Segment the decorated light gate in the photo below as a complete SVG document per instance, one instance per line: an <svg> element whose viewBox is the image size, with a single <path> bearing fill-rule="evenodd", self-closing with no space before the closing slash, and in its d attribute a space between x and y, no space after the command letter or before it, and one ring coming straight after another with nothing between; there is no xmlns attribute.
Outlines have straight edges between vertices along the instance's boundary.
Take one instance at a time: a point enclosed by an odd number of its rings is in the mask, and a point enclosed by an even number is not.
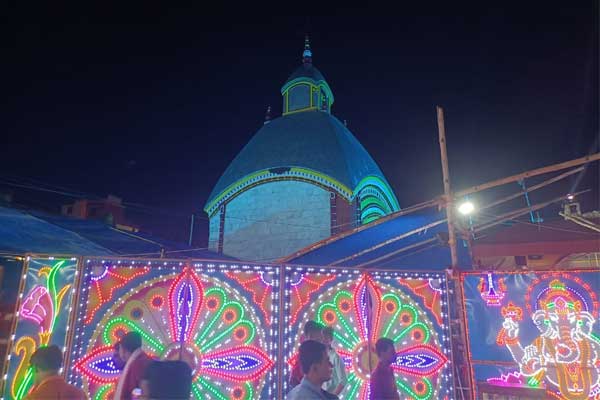
<svg viewBox="0 0 600 400"><path fill-rule="evenodd" d="M465 311L467 316L470 360L474 376L473 389L493 387L526 389L532 392L539 392L546 398L577 400L600 399L600 328L598 322L600 286L600 272L585 271L549 272L511 273L487 273L467 274L464 278Z"/></svg>
<svg viewBox="0 0 600 400"><path fill-rule="evenodd" d="M369 376L377 361L373 343L382 335L394 340L399 355L394 367L398 389L404 397L422 400L454 398L445 275L441 273L366 271L350 269L242 264L196 260L82 259L31 258L25 267L11 356L5 364L3 398L21 400L32 387L32 374L28 364L29 357L40 345L57 344L65 350L65 375L68 381L84 389L93 400L111 399L120 373L112 361L113 346L127 331L137 331L142 335L144 351L159 359L183 359L193 367L192 397L199 399L274 399L285 397L291 367L296 361L301 328L311 318L335 329L334 346L343 358L350 381L341 396L345 399L368 399Z"/></svg>

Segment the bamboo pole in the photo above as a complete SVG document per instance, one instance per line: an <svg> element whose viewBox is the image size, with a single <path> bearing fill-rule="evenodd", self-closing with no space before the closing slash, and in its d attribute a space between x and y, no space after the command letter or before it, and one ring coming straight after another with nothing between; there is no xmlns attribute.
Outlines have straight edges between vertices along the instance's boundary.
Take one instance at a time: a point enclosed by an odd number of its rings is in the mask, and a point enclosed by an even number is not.
<svg viewBox="0 0 600 400"><path fill-rule="evenodd" d="M436 106L441 159L444 188L444 196L448 229L448 242L451 254L451 264L452 278L456 278L453 274L459 269L456 242L456 234L454 224L454 213L453 194L452 196L448 162L445 130L444 115L442 107ZM460 336L463 346L467 347L467 339L465 324L465 319L462 311L462 307L457 307L459 311L457 311L460 329ZM455 289L454 293L456 305L460 303L463 296L462 285L459 278L455 282ZM460 393L460 397L464 400L465 396L461 371L457 369L455 372L458 379L457 389ZM472 382L471 372L471 368L466 368L466 378L468 382ZM462 357L463 361L468 363L468 354L464 353ZM468 392L468 397L472 398L471 389Z"/></svg>
<svg viewBox="0 0 600 400"><path fill-rule="evenodd" d="M566 219L586 228L593 230L597 232L600 232L600 225L598 225L579 216L572 215L568 215L562 212L559 212L559 215Z"/></svg>
<svg viewBox="0 0 600 400"><path fill-rule="evenodd" d="M477 192L516 181L521 179L557 171L580 165L589 163L595 161L600 160L600 153L595 153L595 154L564 162L528 171L518 174L492 181L479 185L471 187L455 193L455 197L461 197Z"/></svg>
<svg viewBox="0 0 600 400"><path fill-rule="evenodd" d="M526 191L522 191L506 197L500 199L491 203L479 207L480 211L485 209L490 208L505 202L519 197L525 193L530 193L534 191L563 179L569 176L582 171L585 167L579 167L542 182L536 185L529 187Z"/></svg>
<svg viewBox="0 0 600 400"><path fill-rule="evenodd" d="M437 117L442 168L443 176L445 206L446 210L449 238L449 243L451 254L451 266L454 268L458 267L458 261L456 245L456 239L454 227L454 221L453 216L454 212L453 207L453 197L451 192L451 188L448 163L446 141L443 109L437 105Z"/></svg>
<svg viewBox="0 0 600 400"><path fill-rule="evenodd" d="M500 215L495 219L481 224L474 227L474 232L479 232L504 222L518 217L527 213L531 211L536 211L556 202L567 199L567 195L564 195L545 202L534 205L531 207L527 207L516 210ZM575 193L574 195L579 195L585 193L589 191L589 189Z"/></svg>

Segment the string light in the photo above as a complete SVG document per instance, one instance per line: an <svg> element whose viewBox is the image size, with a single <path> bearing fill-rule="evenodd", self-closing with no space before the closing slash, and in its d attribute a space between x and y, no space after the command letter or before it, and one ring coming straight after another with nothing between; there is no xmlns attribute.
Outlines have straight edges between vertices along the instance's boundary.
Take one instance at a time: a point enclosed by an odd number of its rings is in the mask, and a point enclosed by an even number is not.
<svg viewBox="0 0 600 400"><path fill-rule="evenodd" d="M292 303L286 299L294 299L294 290L302 288L303 281L309 276L312 280L320 275L334 275L335 279L325 284L311 299L312 306L305 308L301 320L305 321L311 319L334 326L334 346L341 357L348 372L348 385L339 397L345 399L366 399L369 393L370 368L374 368L377 358L372 347L371 355L372 365L368 365L369 337L372 345L379 336L393 337L398 347L398 364L394 369L403 381L410 382L403 387L399 386L407 397L423 399L450 397L453 393L453 384L449 356L449 349L447 315L441 312L436 316L434 312L436 306L432 303L425 304L429 299L440 304L439 309L447 304L445 288L445 275L436 273L417 273L374 271L365 275L359 271L322 268L310 272L308 268L288 267L286 271L285 303L288 308ZM286 325L284 346L287 356L286 363L288 369L297 362L297 351L303 324ZM400 315L409 317L408 323L397 329ZM284 379L284 390L286 392L288 379ZM372 306L372 312L368 312L368 300ZM426 295L420 289L432 292ZM302 282L298 278L298 274L302 274ZM418 307L424 306L427 313ZM436 381L435 385L428 380Z"/></svg>
<svg viewBox="0 0 600 400"><path fill-rule="evenodd" d="M63 335L54 337L71 353L70 361L65 367L70 382L84 388L91 398L100 399L110 396L119 373L112 360L112 344L124 331L139 330L149 353L159 357L176 355L178 347L196 363L192 394L199 398L276 398L287 391L287 381L274 366L279 352L292 356L297 348L300 322L312 318L336 325L335 340L349 372L349 389L342 394L345 399L369 395L368 384L353 374L354 350L370 336L373 340L384 331L397 340L399 354L397 373L408 389L402 389L405 395L415 394L415 398L430 394L434 398L442 398L452 392L447 316L434 307L446 307L445 274L423 273L374 271L366 275L355 269L329 267L269 266L235 263L224 263L88 258L77 271L73 262L70 275L62 277L67 285L73 285L79 273L81 281L79 288L70 287L63 303L65 310L75 312L72 325L60 331L60 335L68 328L73 338L67 345ZM410 318L408 325L393 324L404 315ZM400 284L401 280L423 286L416 289ZM401 356L403 350L419 345L425 346ZM368 312L368 297L372 300L373 312ZM423 378L436 383L431 388ZM420 289L431 291L425 297Z"/></svg>

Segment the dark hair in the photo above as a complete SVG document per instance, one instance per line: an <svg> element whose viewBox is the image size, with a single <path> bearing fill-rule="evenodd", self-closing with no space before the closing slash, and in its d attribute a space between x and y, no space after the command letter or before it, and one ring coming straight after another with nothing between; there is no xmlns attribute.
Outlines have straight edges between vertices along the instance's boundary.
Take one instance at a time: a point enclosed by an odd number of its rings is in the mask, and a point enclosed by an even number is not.
<svg viewBox="0 0 600 400"><path fill-rule="evenodd" d="M333 338L334 334L334 330L333 327L329 326L325 326L322 331L323 335L329 337Z"/></svg>
<svg viewBox="0 0 600 400"><path fill-rule="evenodd" d="M323 330L324 326L316 321L310 320L305 323L303 332L305 336L309 336L313 333L321 332Z"/></svg>
<svg viewBox="0 0 600 400"><path fill-rule="evenodd" d="M320 363L323 359L323 357L327 357L326 351L327 349L325 345L317 341L311 340L307 340L300 345L299 350L299 362L301 363L302 371L305 375L309 372L312 365Z"/></svg>
<svg viewBox="0 0 600 400"><path fill-rule="evenodd" d="M144 372L143 379L148 381L148 385L150 393L147 394L149 398L156 399L181 400L190 398L192 381L192 370L188 364L182 361L153 361L147 367Z"/></svg>
<svg viewBox="0 0 600 400"><path fill-rule="evenodd" d="M36 367L42 371L58 371L62 364L62 353L58 346L54 345L39 348L30 356L30 364Z"/></svg>
<svg viewBox="0 0 600 400"><path fill-rule="evenodd" d="M131 331L124 335L120 341L119 346L128 351L132 353L137 349L142 347L142 339L141 334L135 331Z"/></svg>
<svg viewBox="0 0 600 400"><path fill-rule="evenodd" d="M390 348L395 348L394 343L391 339L383 337L378 339L375 346L377 355L382 355L380 354L386 351Z"/></svg>

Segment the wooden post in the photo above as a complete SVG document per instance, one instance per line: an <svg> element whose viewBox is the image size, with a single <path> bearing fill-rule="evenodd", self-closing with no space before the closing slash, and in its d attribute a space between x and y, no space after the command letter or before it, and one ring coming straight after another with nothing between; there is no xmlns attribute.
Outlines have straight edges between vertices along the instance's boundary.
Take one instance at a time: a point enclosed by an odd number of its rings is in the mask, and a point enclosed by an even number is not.
<svg viewBox="0 0 600 400"><path fill-rule="evenodd" d="M191 247L192 247L193 238L193 234L195 221L195 215L193 212L191 215L190 229L188 245Z"/></svg>
<svg viewBox="0 0 600 400"><path fill-rule="evenodd" d="M462 299L462 287L459 272L456 236L454 218L454 205L450 179L447 153L445 129L443 108L436 106L440 149L444 188L444 204L446 211L448 230L448 243L450 248L451 258L451 278L455 280L453 297L456 306L460 330L460 338L463 348L466 348L468 340L465 329L461 303ZM456 389L460 395L461 399L465 400L465 387L461 369L455 367L454 373L459 378L455 383ZM471 381L472 383L468 354L464 353L461 358L463 363L467 363L466 367L467 374L466 378L468 387L467 398L471 399ZM454 352L458 351L458 346L452 338L453 348ZM450 317L451 333L452 331L452 318Z"/></svg>
<svg viewBox="0 0 600 400"><path fill-rule="evenodd" d="M443 176L445 205L447 218L448 230L449 237L448 241L451 253L451 265L453 269L458 268L458 260L456 244L456 239L453 216L454 212L450 181L447 153L445 132L444 117L443 109L437 105L437 116L439 136L439 141Z"/></svg>

